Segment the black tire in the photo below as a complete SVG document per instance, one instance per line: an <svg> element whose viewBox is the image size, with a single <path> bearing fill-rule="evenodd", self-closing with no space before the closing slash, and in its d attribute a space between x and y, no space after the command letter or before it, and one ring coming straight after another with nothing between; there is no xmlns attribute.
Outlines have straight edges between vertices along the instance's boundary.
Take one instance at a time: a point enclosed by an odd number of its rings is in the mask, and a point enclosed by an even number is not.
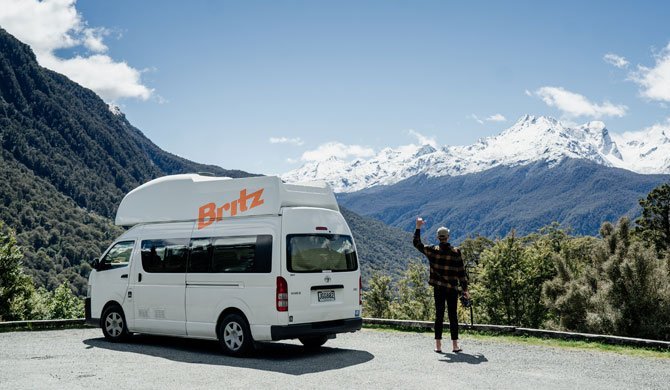
<svg viewBox="0 0 670 390"><path fill-rule="evenodd" d="M328 336L315 336L313 337L305 337L299 338L300 341L306 349L317 349L324 345L328 339Z"/></svg>
<svg viewBox="0 0 670 390"><path fill-rule="evenodd" d="M247 355L253 348L254 343L249 326L244 317L238 314L229 314L221 321L218 334L220 344L225 354L238 357Z"/></svg>
<svg viewBox="0 0 670 390"><path fill-rule="evenodd" d="M127 340L130 335L127 327L124 313L121 307L117 305L110 305L103 313L101 321L101 326L104 336L108 341L115 342Z"/></svg>

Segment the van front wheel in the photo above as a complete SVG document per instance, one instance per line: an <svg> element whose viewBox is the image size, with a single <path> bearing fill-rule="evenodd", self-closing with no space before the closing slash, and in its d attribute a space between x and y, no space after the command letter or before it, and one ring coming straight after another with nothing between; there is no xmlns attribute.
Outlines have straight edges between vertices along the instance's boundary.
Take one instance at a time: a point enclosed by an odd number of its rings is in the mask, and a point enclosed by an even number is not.
<svg viewBox="0 0 670 390"><path fill-rule="evenodd" d="M105 310L102 317L102 321L101 325L104 337L108 340L114 342L122 341L130 336L130 334L126 325L125 317L122 309L117 305L112 305Z"/></svg>
<svg viewBox="0 0 670 390"><path fill-rule="evenodd" d="M300 342L303 344L306 349L316 349L320 347L324 344L325 344L328 339L328 336L318 336L314 337L305 337L299 338Z"/></svg>
<svg viewBox="0 0 670 390"><path fill-rule="evenodd" d="M219 332L219 340L224 352L228 355L233 356L244 356L252 349L253 341L248 323L243 317L237 314L228 314L223 320L220 325Z"/></svg>

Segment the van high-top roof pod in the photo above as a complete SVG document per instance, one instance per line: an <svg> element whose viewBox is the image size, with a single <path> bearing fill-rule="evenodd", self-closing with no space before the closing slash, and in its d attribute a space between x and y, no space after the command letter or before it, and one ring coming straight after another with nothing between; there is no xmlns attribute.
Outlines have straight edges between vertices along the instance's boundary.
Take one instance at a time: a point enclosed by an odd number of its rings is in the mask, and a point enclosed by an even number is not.
<svg viewBox="0 0 670 390"><path fill-rule="evenodd" d="M195 174L181 174L161 177L146 183L134 189L125 196L117 211L115 223L122 226L130 226L142 223L185 221L198 221L198 230L227 218L258 215L278 215L282 207L295 207L302 206L323 208L340 211L332 189L325 184L316 183L302 184L284 184L279 177L265 176L236 179L206 176Z"/></svg>

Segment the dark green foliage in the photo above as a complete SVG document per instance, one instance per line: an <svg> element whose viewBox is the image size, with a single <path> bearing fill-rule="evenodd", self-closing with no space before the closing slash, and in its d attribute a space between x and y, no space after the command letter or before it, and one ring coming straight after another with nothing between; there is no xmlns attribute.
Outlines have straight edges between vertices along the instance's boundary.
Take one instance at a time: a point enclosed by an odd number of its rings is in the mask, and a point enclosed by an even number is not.
<svg viewBox="0 0 670 390"><path fill-rule="evenodd" d="M15 239L13 231L7 229L0 220L0 321L16 319L13 307L15 301L20 300L28 294L27 291L31 284L30 278L23 273L21 262L22 255Z"/></svg>
<svg viewBox="0 0 670 390"><path fill-rule="evenodd" d="M390 310L393 314L393 318L413 320L430 320L434 318L435 314L433 292L432 288L428 285L429 275L429 267L416 261L411 261L396 285L397 293L396 298L391 305Z"/></svg>
<svg viewBox="0 0 670 390"><path fill-rule="evenodd" d="M365 316L375 318L391 318L391 310L390 306L393 299L392 280L390 276L375 271L368 280L367 289L363 294L363 311Z"/></svg>
<svg viewBox="0 0 670 390"><path fill-rule="evenodd" d="M636 220L637 226L636 233L640 234L645 241L652 242L659 253L663 252L670 249L670 184L666 183L657 187L650 192L645 199L640 199L639 203L642 208L642 216Z"/></svg>
<svg viewBox="0 0 670 390"><path fill-rule="evenodd" d="M433 320L435 315L432 289L428 284L428 266L417 261L411 261L397 281L393 282L390 276L375 272L369 280L368 287L363 295L363 312L366 317L412 320Z"/></svg>
<svg viewBox="0 0 670 390"><path fill-rule="evenodd" d="M0 321L64 318L83 318L83 301L74 294L69 283L62 283L52 294L43 288L36 289L31 277L23 273L22 261L23 257L21 250L18 246L12 230L5 227L0 221Z"/></svg>
<svg viewBox="0 0 670 390"><path fill-rule="evenodd" d="M567 159L558 165L549 167L546 162L538 162L524 166L510 167L501 166L480 173L451 177L430 177L419 175L390 186L379 186L356 192L337 195L341 204L356 213L378 219L387 224L408 231L413 231L416 216L421 215L427 218L426 232L432 237L441 224L450 228L452 240L457 244L468 236L479 235L491 238L503 237L515 228L520 235L528 234L557 220L561 226L571 228L572 234L585 235L596 235L601 224L608 220L616 220L622 216L634 217L639 215L638 199L660 183L668 180L668 175L643 175L620 169L607 167L584 160Z"/></svg>
<svg viewBox="0 0 670 390"><path fill-rule="evenodd" d="M477 267L471 271L472 287L473 294L476 298L479 318L490 323L531 327L538 328L547 319L547 310L541 301L541 284L555 276L554 266L561 243L555 241L558 235L555 229L545 229L539 234L533 234L526 237L517 237L513 231L508 237L498 241L490 248L483 251Z"/></svg>
<svg viewBox="0 0 670 390"><path fill-rule="evenodd" d="M556 264L557 274L554 279L545 283L543 287L543 300L550 313L550 320L545 324L549 327L577 331L670 340L670 266L668 253L657 253L653 242L646 242L631 236L630 220L622 218L615 227L609 223L604 223L600 231L603 239L571 239L561 254L562 258Z"/></svg>

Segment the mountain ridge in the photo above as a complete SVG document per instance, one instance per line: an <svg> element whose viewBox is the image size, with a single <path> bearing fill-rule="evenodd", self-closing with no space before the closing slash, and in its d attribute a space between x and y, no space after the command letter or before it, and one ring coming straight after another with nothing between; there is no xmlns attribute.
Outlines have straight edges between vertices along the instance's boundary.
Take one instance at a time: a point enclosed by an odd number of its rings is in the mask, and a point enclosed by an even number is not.
<svg viewBox="0 0 670 390"><path fill-rule="evenodd" d="M570 127L551 117L524 115L514 124L497 135L480 139L471 145L462 146L408 145L396 148L385 148L371 158L347 161L334 157L324 161L309 162L297 169L283 174L282 178L287 181L318 180L327 182L338 192L353 192L379 185L390 185L418 174L425 174L432 177L455 176L480 172L498 166L518 166L540 161L548 161L550 168L567 158L589 160L605 166L620 168L639 173L647 174L670 173L670 129L663 125L655 125L643 131L612 135L602 121L590 121L578 126Z"/></svg>
<svg viewBox="0 0 670 390"><path fill-rule="evenodd" d="M576 234L596 236L602 223L606 221L615 221L624 215L634 219L640 212L638 200L645 197L650 190L662 183L670 181L670 175L642 175L618 168L608 167L584 159L566 159L551 168L546 160L518 166L498 166L482 172L456 176L431 177L425 174L417 175L392 185L374 187L351 193L338 193L337 198L342 205L356 213L377 219L406 231L414 231L414 218L421 216L427 219L427 232L432 235L439 226L444 225L452 229L452 239L457 243L466 237L480 235L491 238L502 237L514 230L521 235L531 233L556 221Z"/></svg>

